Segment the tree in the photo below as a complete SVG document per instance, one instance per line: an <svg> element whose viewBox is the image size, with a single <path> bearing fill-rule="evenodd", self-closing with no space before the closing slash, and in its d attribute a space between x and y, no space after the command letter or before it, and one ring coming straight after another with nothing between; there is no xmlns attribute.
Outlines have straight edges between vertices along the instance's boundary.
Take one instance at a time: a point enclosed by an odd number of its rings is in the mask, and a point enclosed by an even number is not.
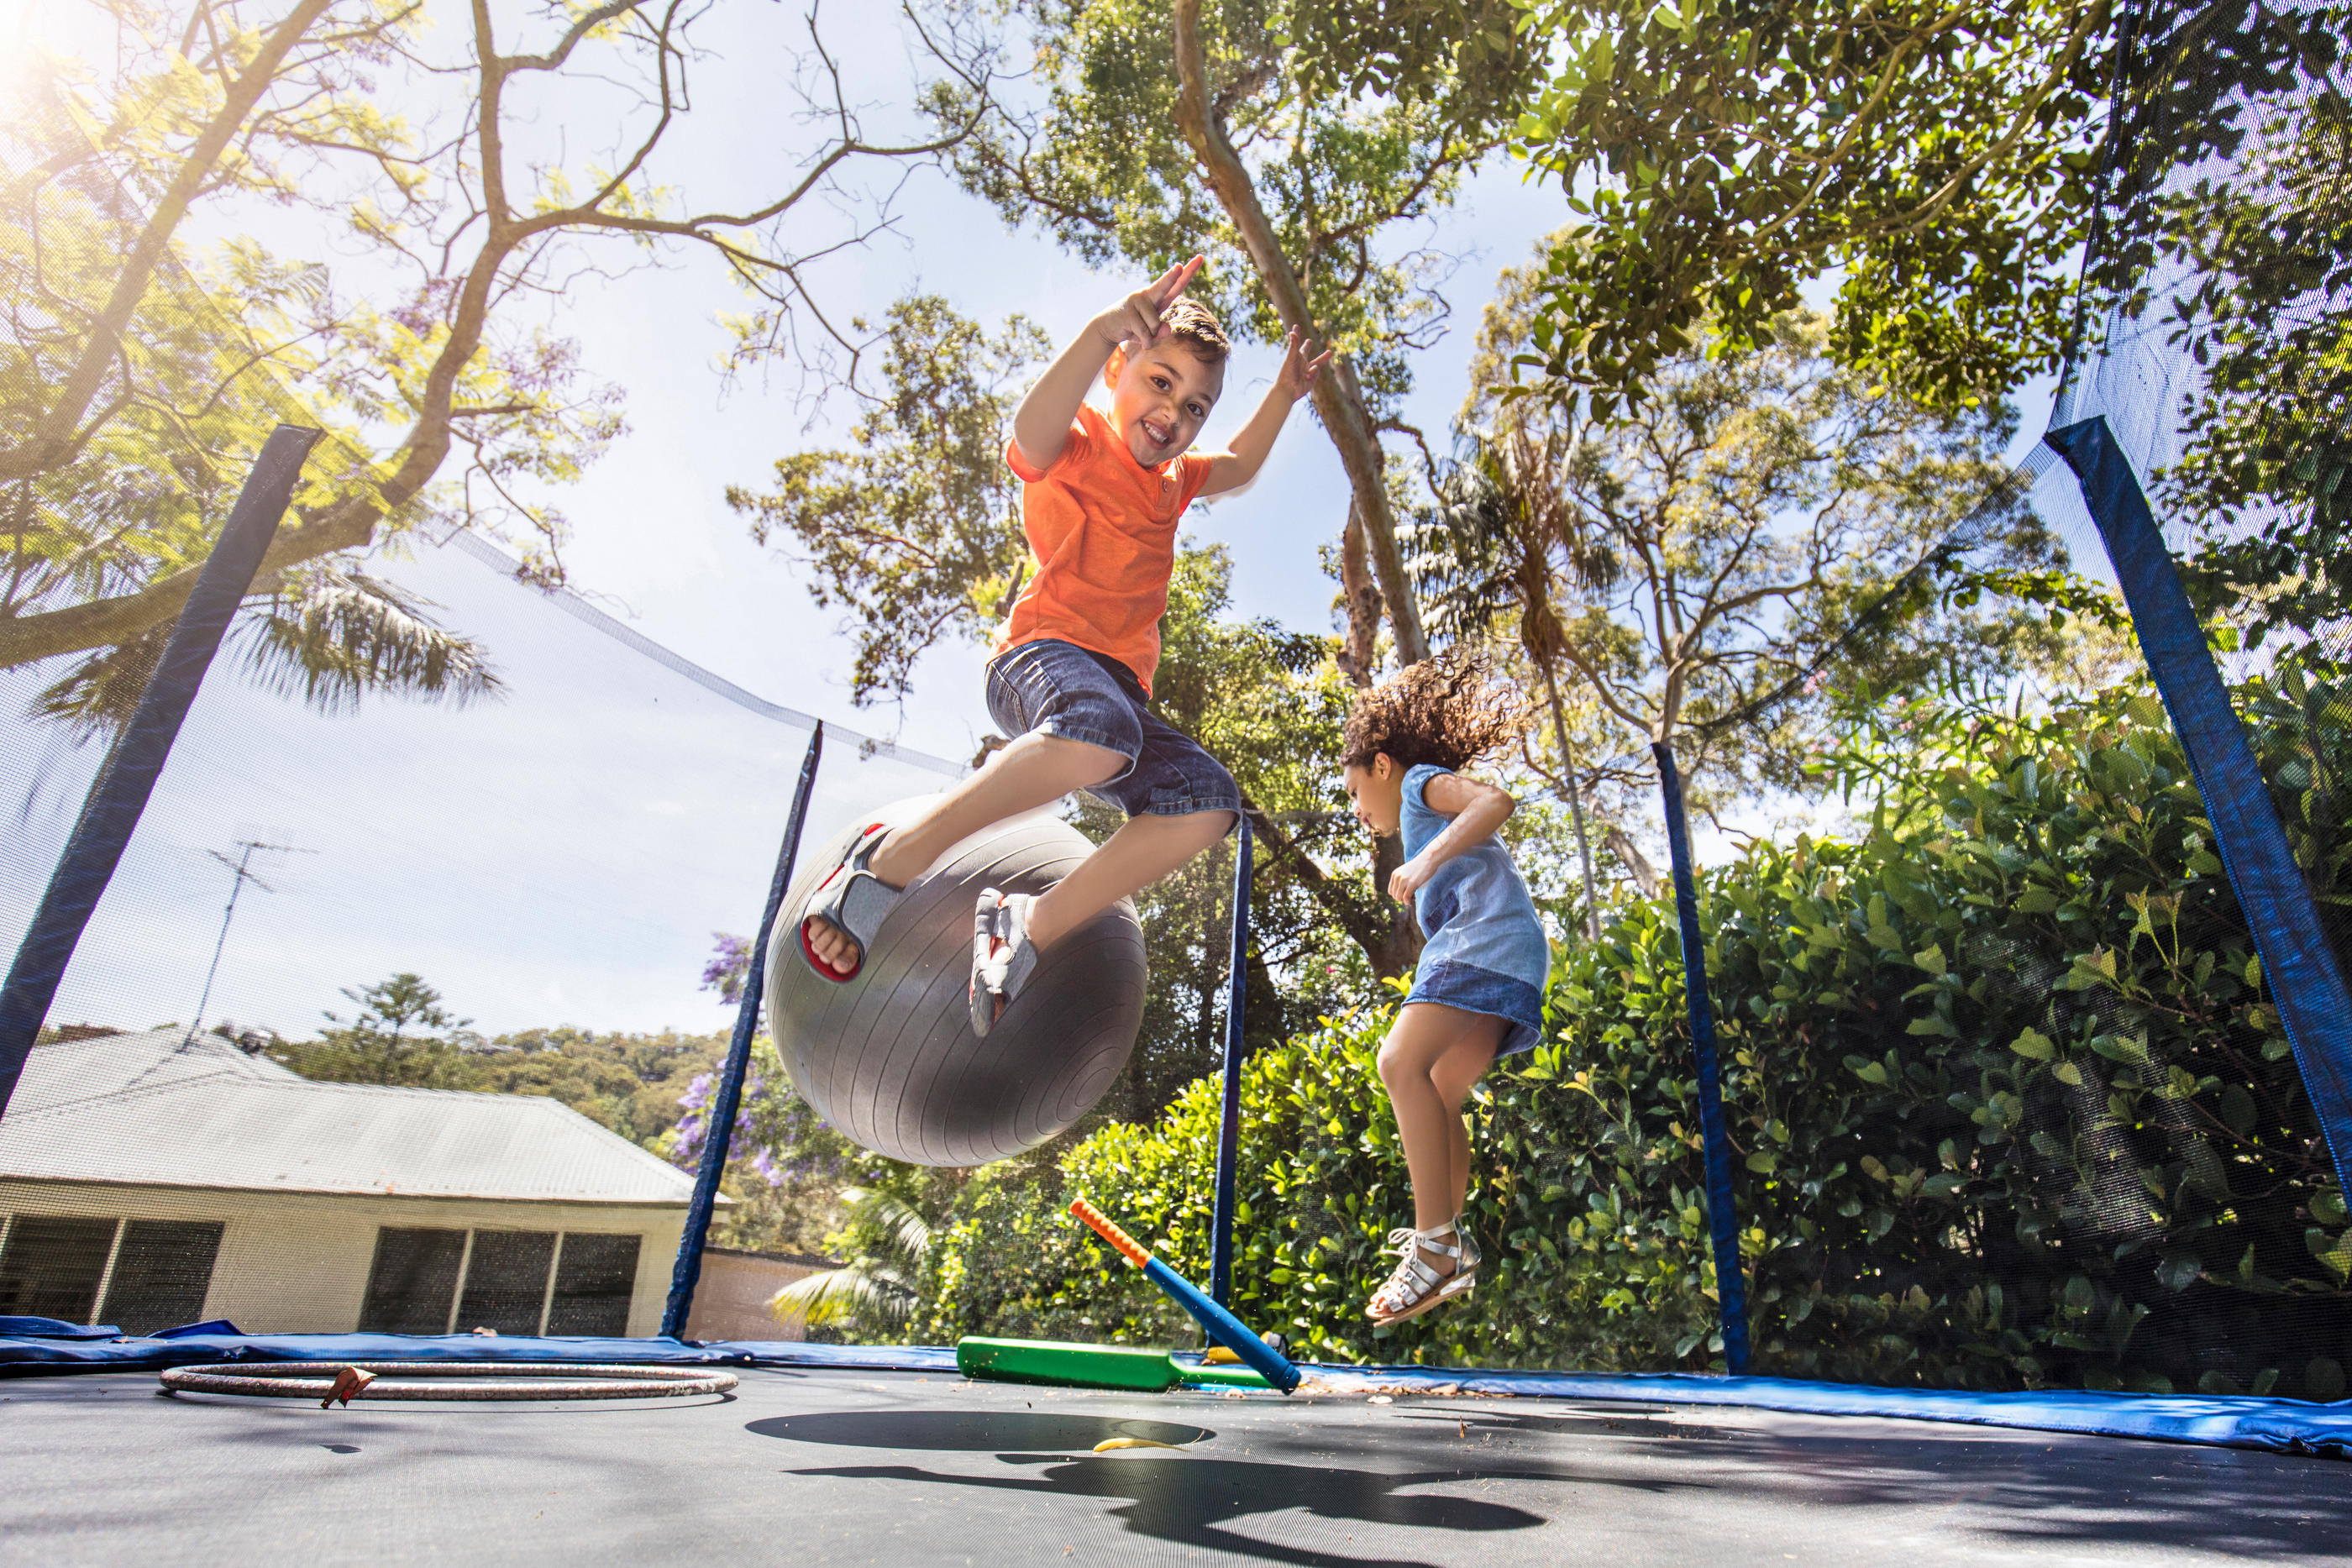
<svg viewBox="0 0 2352 1568"><path fill-rule="evenodd" d="M474 1040L463 1033L470 1020L454 1017L441 1007L442 994L415 973L402 972L373 985L340 992L360 1009L348 1019L330 1011L323 1015L329 1024L315 1046L294 1048L304 1076L343 1081L433 1087L471 1087L471 1075L457 1054Z"/></svg>
<svg viewBox="0 0 2352 1568"><path fill-rule="evenodd" d="M880 696L903 699L920 655L946 636L982 637L1018 592L1027 554L1020 529L1019 483L1003 461L1003 443L1025 371L1051 350L1043 334L1016 315L992 338L935 296L913 296L889 308L878 357L888 391L851 430L856 450L797 453L776 460L776 489L765 495L730 485L727 504L749 517L755 540L782 542L805 571L818 606L841 605L857 650L852 674L852 701L863 706Z"/></svg>
<svg viewBox="0 0 2352 1568"><path fill-rule="evenodd" d="M2128 365L2154 350L2148 329L2160 328L2167 348L2194 364L2192 389L2174 413L2182 442L2179 458L2155 477L2155 497L2197 540L2182 575L2192 594L2224 633L2252 649L2274 637L2294 645L2316 633L2336 640L2352 613L2352 582L2342 564L2352 538L2352 125L2341 66L2341 40L2352 27L2352 6L2315 7L2291 56L2265 76L2239 81L2236 95L2194 94L2188 116L2150 117L2106 245L2091 267L2097 300L2113 308L2114 352ZM2193 35L2164 38L2152 49L2165 64L2158 101L2179 96L2178 77L2201 80L2214 65ZM2172 172L2196 171L2175 187Z"/></svg>
<svg viewBox="0 0 2352 1568"><path fill-rule="evenodd" d="M1829 693L1866 680L1885 690L1935 670L1957 677L2009 673L2048 653L2056 629L2014 605L1980 612L1938 593L1938 563L2056 574L2065 562L2060 545L2021 501L2000 460L2015 419L2004 404L1937 413L1874 388L1829 357L1830 323L1801 312L1779 318L1767 349L1732 350L1706 337L1659 364L1630 403L1606 413L1591 404L1549 410L1475 392L1465 421L1501 451L1491 472L1538 525L1547 555L1571 569L1552 578L1564 665L1616 727L1621 743L1676 742L1699 810L1776 785L1801 787L1803 751ZM1481 368L1508 358L1547 305L1537 274L1511 273L1481 332Z"/></svg>
<svg viewBox="0 0 2352 1568"><path fill-rule="evenodd" d="M1587 789L1559 682L1568 638L1553 601L1554 573L1561 570L1587 592L1606 590L1610 559L1577 547L1590 542L1559 517L1558 497L1547 484L1543 463L1522 426L1512 424L1434 480L1437 507L1431 525L1415 530L1415 575L1432 603L1434 625L1479 642L1507 619L1518 649L1539 674L1557 754L1556 789L1570 809L1585 902L1587 937L1598 940L1601 919L1584 804Z"/></svg>
<svg viewBox="0 0 2352 1568"><path fill-rule="evenodd" d="M1081 7L1036 3L1014 8L1033 36L1046 101L1034 111L1009 108L954 155L960 175L1016 224L1035 223L1090 262L1155 272L1202 249L1213 260L1194 287L1242 338L1279 343L1292 329L1341 350L1314 391L1315 409L1347 468L1351 497L1349 528L1358 530L1406 663L1428 650L1398 547L1381 432L1395 427L1394 402L1411 381L1407 355L1431 342L1441 309L1429 287L1428 256L1386 255L1394 228L1443 209L1465 172L1496 145L1495 108L1530 63L1515 47L1459 62L1452 50L1392 77L1387 96L1358 91L1328 64L1353 22L1339 7L1178 0L1173 8L1120 0ZM1304 28L1326 47L1301 50L1288 41Z"/></svg>
<svg viewBox="0 0 2352 1568"><path fill-rule="evenodd" d="M1559 185L1588 223L1562 237L1549 259L1543 314L1525 361L1552 397L1593 399L1604 412L1637 395L1656 369L1704 339L1724 353L1761 349L1811 282L1843 270L1826 349L1873 381L1947 408L2003 396L2029 372L2056 365L2066 336L2077 252L2090 226L2103 125L2092 111L2112 72L2107 0L1991 0L1958 7L1914 0L1861 9L1822 0L1690 0L1664 8L1616 0L1546 0L1528 13L1532 33L1559 51L1556 73L1519 122L1517 150Z"/></svg>
<svg viewBox="0 0 2352 1568"><path fill-rule="evenodd" d="M967 133L962 120L899 141L866 134L810 13L804 51L780 82L817 111L824 134L768 191L739 205L707 206L657 176L665 144L688 113L693 9L678 0L611 0L569 14L525 53L502 49L491 11L477 6L455 53L429 53L415 11L388 0L289 0L282 16L257 22L257 0L194 0L185 15L103 0L124 47L112 77L83 89L68 63L49 63L32 110L9 124L10 341L0 385L0 486L8 487L11 596L0 619L0 668L68 655L119 663L177 614L235 479L271 423L310 410L343 439L302 491L262 567L260 596L289 599L287 650L328 672L322 689L350 695L349 678L430 689L431 665L374 657L382 634L342 635L387 605L382 594L352 593L346 554L430 518L519 535L535 579L560 578L563 519L537 492L572 480L621 429L617 390L593 383L547 320L569 277L614 258L704 253L724 264L754 298L736 328L738 365L783 354L820 368L829 341L854 363L861 345L836 330L803 285L807 256L870 235L803 246L790 228L812 204L858 199L844 182L857 169L931 160ZM323 264L278 259L251 239L222 246L198 278L182 264L186 225L198 210L233 221L238 200L303 203L336 214L369 271L404 277L394 298L346 298ZM980 53L950 33L916 27L917 46L979 113L991 87ZM391 87L465 83L453 124L412 128L386 106ZM602 160L567 153L549 98L592 119Z"/></svg>

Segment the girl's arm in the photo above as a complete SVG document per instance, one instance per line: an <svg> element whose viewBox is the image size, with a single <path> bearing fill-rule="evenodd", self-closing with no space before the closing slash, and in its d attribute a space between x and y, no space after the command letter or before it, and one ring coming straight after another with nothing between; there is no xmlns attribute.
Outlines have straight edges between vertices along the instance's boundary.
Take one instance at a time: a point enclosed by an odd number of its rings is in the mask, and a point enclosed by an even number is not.
<svg viewBox="0 0 2352 1568"><path fill-rule="evenodd" d="M1454 819L1441 833L1393 873L1388 888L1391 898L1407 904L1444 862L1491 839L1516 809L1515 798L1499 788L1447 772L1432 777L1423 788L1423 800L1433 812Z"/></svg>

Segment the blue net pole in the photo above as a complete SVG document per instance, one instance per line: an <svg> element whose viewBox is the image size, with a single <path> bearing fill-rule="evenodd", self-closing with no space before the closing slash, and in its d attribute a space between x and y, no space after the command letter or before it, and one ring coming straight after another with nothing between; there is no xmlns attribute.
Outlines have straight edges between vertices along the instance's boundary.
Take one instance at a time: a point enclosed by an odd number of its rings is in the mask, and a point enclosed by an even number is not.
<svg viewBox="0 0 2352 1568"><path fill-rule="evenodd" d="M1726 1368L1733 1376L1744 1374L1749 1355L1744 1279L1731 1186L1730 1152L1721 1098L1721 1081L1705 964L1682 788L1671 747L1662 741L1653 745L1663 796L1685 977L1686 1003L1696 1063L1709 1227L1716 1268Z"/></svg>
<svg viewBox="0 0 2352 1568"><path fill-rule="evenodd" d="M133 715L114 745L87 800L0 992L0 1113L5 1112L78 944L125 852L220 642L264 560L310 451L321 431L280 423L267 440L189 595Z"/></svg>
<svg viewBox="0 0 2352 1568"><path fill-rule="evenodd" d="M1251 830L1244 817L1238 830L1233 901L1228 1013L1223 1067L1223 1084L1213 1228L1210 1296L1220 1306L1230 1305L1234 1223L1236 1191L1241 1073L1244 1054L1244 1032L1252 854Z"/></svg>
<svg viewBox="0 0 2352 1568"><path fill-rule="evenodd" d="M730 1152L752 1040L756 1033L764 993L765 957L778 913L792 874L822 751L824 727L821 722L814 730L800 771L787 824L751 950L729 1049L715 1092L708 1106L704 1145L661 1324L663 1336L681 1338L688 1319L719 1184Z"/></svg>
<svg viewBox="0 0 2352 1568"><path fill-rule="evenodd" d="M2050 432L2044 439L2073 468L2113 563L2145 657L2203 798L2221 860L2250 926L2262 967L2348 1203L2352 1189L2352 993L2324 934L2308 884L2294 860L2283 823L2144 494L2103 415Z"/></svg>

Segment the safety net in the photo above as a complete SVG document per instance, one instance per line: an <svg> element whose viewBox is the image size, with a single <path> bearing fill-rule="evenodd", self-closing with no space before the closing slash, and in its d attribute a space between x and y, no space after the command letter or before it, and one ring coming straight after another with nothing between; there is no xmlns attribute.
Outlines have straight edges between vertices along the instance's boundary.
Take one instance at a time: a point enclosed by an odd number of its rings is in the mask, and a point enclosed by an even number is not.
<svg viewBox="0 0 2352 1568"><path fill-rule="evenodd" d="M698 1101L717 1067L816 719L760 698L669 653L425 501L389 508L358 419L310 445L278 539L373 507L378 545L360 554L299 549L230 591L235 611L191 704L50 1000L0 1125L0 1315L150 1332L215 1319L255 1333L655 1333L691 1193ZM65 108L27 100L5 128L8 331L0 351L10 411L8 669L0 677L0 944L15 953L59 883L78 878L67 852L130 744L176 617L278 428L325 423L294 391L306 363L219 301L237 278L200 276L166 256L79 418L42 421L83 362L88 321L151 211ZM815 843L871 801L935 791L964 768L836 730L806 816ZM744 1251L772 1271L804 1240L751 1222Z"/></svg>
<svg viewBox="0 0 2352 1568"><path fill-rule="evenodd" d="M1487 1254L1470 1300L1380 1331L1360 1312L1410 1198L1374 1061L1391 995L1369 979L1349 998L1313 930L1279 954L1241 934L1246 983L1224 988L1232 848L1193 867L1188 929L1150 937L1192 989L1150 1016L1190 1075L1229 1051L1238 1118L1223 1147L1216 1075L1110 1105L1037 1155L938 1180L862 1156L813 1124L763 1036L750 1051L724 1184L708 1228L688 1219L730 1024L815 723L671 655L481 534L397 507L366 555L265 571L241 601L0 1114L0 1314L144 1333L211 1320L219 1333L648 1336L661 1326L680 1242L707 1247L688 1337L755 1342L803 1332L774 1293L829 1271L831 1336L937 1345L968 1333L1196 1344L1190 1320L1063 1213L1082 1194L1301 1358L1496 1369L1735 1374L1949 1389L2340 1398L2352 1350L2352 1238L2338 1157L2352 1157L2344 773L2352 761L2340 558L2352 492L2352 162L2338 6L2135 6L2121 15L2075 340L2043 445L1948 497L1948 523L1864 579L1805 649L1688 706L1665 744L1572 765L1626 874L1590 899L1560 861L1538 892L1556 930L1545 1039L1473 1094L1469 1227ZM173 621L135 612L201 568L274 425L318 423L205 301L205 285L167 266L117 375L227 387L201 421L125 418L1 488L16 518L0 701L0 946L29 931L146 693ZM94 165L58 182L10 183L16 250L4 376L63 376L30 277L75 245L120 247L140 208ZM1810 818L1694 855L1675 766L1701 778L1720 737L1770 733L1780 796ZM877 804L936 791L966 768L826 726L802 857ZM1259 896L1353 872L1331 810L1259 814ZM1954 636L2020 648L2074 624L2066 682L1947 677ZM315 448L292 498L305 527L383 478L350 434ZM1433 595L1458 580L1442 507L1418 540Z"/></svg>

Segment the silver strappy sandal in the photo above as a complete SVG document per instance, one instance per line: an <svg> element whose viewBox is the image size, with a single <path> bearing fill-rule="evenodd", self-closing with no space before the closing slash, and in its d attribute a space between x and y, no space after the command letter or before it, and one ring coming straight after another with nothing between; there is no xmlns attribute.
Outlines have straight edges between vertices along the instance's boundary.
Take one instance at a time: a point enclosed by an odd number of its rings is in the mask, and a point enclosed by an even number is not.
<svg viewBox="0 0 2352 1568"><path fill-rule="evenodd" d="M1387 1251L1401 1254L1401 1260L1389 1281L1374 1294L1366 1310L1366 1316L1381 1326L1406 1321L1469 1292L1475 1285L1479 1253L1459 1225L1458 1219L1423 1231L1402 1227L1389 1233ZM1454 1260L1454 1270L1442 1275L1422 1254L1425 1252Z"/></svg>
<svg viewBox="0 0 2352 1568"><path fill-rule="evenodd" d="M870 870L870 861L889 830L886 823L875 823L865 828L803 905L797 928L805 960L817 974L839 984L856 978L884 921L903 894L903 889L890 886ZM844 933L858 945L857 965L845 974L833 969L816 952L809 941L808 924L820 920Z"/></svg>
<svg viewBox="0 0 2352 1568"><path fill-rule="evenodd" d="M971 1025L976 1035L985 1037L1030 979L1038 964L1038 950L1029 936L1029 915L1035 900L1034 894L1001 894L990 888L981 894L976 909L972 970L968 993Z"/></svg>

